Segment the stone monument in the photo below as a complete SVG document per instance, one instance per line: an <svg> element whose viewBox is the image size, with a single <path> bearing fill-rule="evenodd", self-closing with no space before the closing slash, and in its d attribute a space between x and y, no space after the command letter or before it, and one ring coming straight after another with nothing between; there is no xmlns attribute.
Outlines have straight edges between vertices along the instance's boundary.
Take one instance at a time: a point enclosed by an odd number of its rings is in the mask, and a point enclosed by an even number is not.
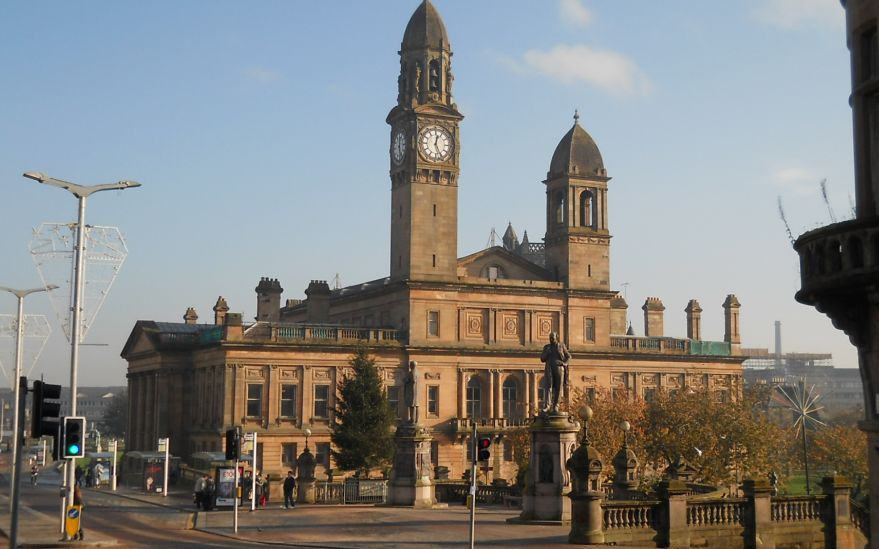
<svg viewBox="0 0 879 549"><path fill-rule="evenodd" d="M604 544L602 502L604 495L602 488L604 460L598 451L592 446L588 437L588 422L591 418L593 412L587 405L578 413L584 425L581 443L566 464L572 478L572 488L569 495L572 505L571 529L569 535L569 544Z"/></svg>
<svg viewBox="0 0 879 549"><path fill-rule="evenodd" d="M314 475L316 460L314 456L309 450L307 440L311 433L310 429L305 429L306 443L304 451L297 457L297 496L296 501L300 503L315 503L316 499L315 494L315 475Z"/></svg>
<svg viewBox="0 0 879 549"><path fill-rule="evenodd" d="M435 487L431 479L432 466L430 453L431 437L426 428L419 423L417 362L410 362L404 386L404 398L407 408L407 418L399 423L395 436L395 449L393 465L389 479L387 504L420 508L430 508L436 506Z"/></svg>

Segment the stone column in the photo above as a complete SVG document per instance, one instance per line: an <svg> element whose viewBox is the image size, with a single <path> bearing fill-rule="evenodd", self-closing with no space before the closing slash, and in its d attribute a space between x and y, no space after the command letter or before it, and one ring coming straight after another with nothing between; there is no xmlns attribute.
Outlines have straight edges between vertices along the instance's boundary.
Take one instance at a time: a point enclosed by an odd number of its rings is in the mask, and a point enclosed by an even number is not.
<svg viewBox="0 0 879 549"><path fill-rule="evenodd" d="M539 522L557 524L568 523L571 519L571 499L567 496L571 491L571 484L566 466L576 443L576 435L580 427L579 423L566 414L550 415L541 413L529 427L531 438L531 459L523 495L523 510L518 520L522 522Z"/></svg>
<svg viewBox="0 0 879 549"><path fill-rule="evenodd" d="M467 419L466 398L466 390L467 378L466 373L460 369L458 371L458 412L457 417L460 419Z"/></svg>
<svg viewBox="0 0 879 549"><path fill-rule="evenodd" d="M664 547L673 548L690 548L689 532L687 522L687 508L686 495L688 490L686 484L682 481L674 479L661 481L657 489L659 495L662 502L662 510L663 516L660 524L666 528L665 532L659 532L665 539ZM746 542L745 547L759 547L756 545L749 545ZM768 522L768 507L766 518Z"/></svg>
<svg viewBox="0 0 879 549"><path fill-rule="evenodd" d="M532 409L536 415L539 407L539 397L538 388L539 384L538 379L538 371L532 369L529 373L531 378L531 397Z"/></svg>
<svg viewBox="0 0 879 549"><path fill-rule="evenodd" d="M744 494L748 501L745 511L745 533L744 537L746 547L775 547L772 534L771 513L771 493L772 489L768 481L764 479L745 479L742 486Z"/></svg>
<svg viewBox="0 0 879 549"><path fill-rule="evenodd" d="M850 497L852 485L849 480L841 476L835 475L822 478L821 484L822 492L827 495L825 515L827 519L826 528L834 533L832 537L836 548L856 548L856 532L851 520Z"/></svg>
<svg viewBox="0 0 879 549"><path fill-rule="evenodd" d="M496 399L495 397L497 392L496 383L496 376L494 370L487 370L488 390L489 388L488 401L488 407L487 414L489 419L492 420L498 416L498 411L496 408Z"/></svg>

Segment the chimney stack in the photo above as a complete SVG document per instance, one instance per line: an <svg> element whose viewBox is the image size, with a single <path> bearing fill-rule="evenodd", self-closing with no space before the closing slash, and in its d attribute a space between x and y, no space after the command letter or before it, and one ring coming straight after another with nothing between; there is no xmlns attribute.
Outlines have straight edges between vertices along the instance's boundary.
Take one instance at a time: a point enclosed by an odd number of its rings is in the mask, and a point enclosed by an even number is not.
<svg viewBox="0 0 879 549"><path fill-rule="evenodd" d="M188 307L183 317L186 324L196 324L197 322L198 316L195 309L192 307Z"/></svg>
<svg viewBox="0 0 879 549"><path fill-rule="evenodd" d="M283 289L277 279L263 277L255 289L258 297L257 302L257 312L256 321L278 322L280 318L280 302Z"/></svg>
<svg viewBox="0 0 879 549"><path fill-rule="evenodd" d="M740 303L734 294L728 294L723 304L724 312L724 322L725 328L724 341L730 344L731 354L736 355L740 354L741 350L741 342L739 317Z"/></svg>
<svg viewBox="0 0 879 549"><path fill-rule="evenodd" d="M702 340L701 329L701 315L702 309L699 303L696 299L691 299L685 309L686 314L687 338L693 340Z"/></svg>
<svg viewBox="0 0 879 549"><path fill-rule="evenodd" d="M221 296L219 296L213 310L215 314L214 317L214 325L224 325L225 323L226 314L228 313L229 308L225 299Z"/></svg>
<svg viewBox="0 0 879 549"><path fill-rule="evenodd" d="M329 321L329 300L331 293L328 283L324 280L312 280L305 292L307 297L306 304L306 318L307 322L323 323Z"/></svg>
<svg viewBox="0 0 879 549"><path fill-rule="evenodd" d="M660 299L656 297L648 297L641 309L644 311L644 324L646 337L661 337L664 335L663 316L663 312L665 308Z"/></svg>
<svg viewBox="0 0 879 549"><path fill-rule="evenodd" d="M626 301L622 295L618 293L610 300L610 335L623 335L626 333L627 325L627 310L628 306Z"/></svg>

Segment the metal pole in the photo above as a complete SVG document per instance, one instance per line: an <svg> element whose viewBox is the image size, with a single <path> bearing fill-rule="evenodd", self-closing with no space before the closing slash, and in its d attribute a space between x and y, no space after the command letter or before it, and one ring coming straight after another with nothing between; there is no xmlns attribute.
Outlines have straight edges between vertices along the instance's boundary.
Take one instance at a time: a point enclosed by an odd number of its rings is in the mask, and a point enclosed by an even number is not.
<svg viewBox="0 0 879 549"><path fill-rule="evenodd" d="M46 457L47 443L45 439L42 439L42 456L41 467L45 467Z"/></svg>
<svg viewBox="0 0 879 549"><path fill-rule="evenodd" d="M255 511L256 505L256 483L257 461L257 434L256 432L253 433L252 464L252 471L251 502L251 511Z"/></svg>
<svg viewBox="0 0 879 549"><path fill-rule="evenodd" d="M111 482L112 490L115 491L117 490L117 460L118 440L113 440L113 464Z"/></svg>
<svg viewBox="0 0 879 549"><path fill-rule="evenodd" d="M469 544L470 549L473 549L475 545L475 521L476 495L477 451L477 427L475 422L473 422L472 437L471 477L470 498L470 521Z"/></svg>
<svg viewBox="0 0 879 549"><path fill-rule="evenodd" d="M170 453L169 450L170 443L170 439L168 436L165 440L165 456L164 469L163 492L163 497L167 497L168 493L169 462Z"/></svg>
<svg viewBox="0 0 879 549"><path fill-rule="evenodd" d="M67 476L68 460L65 459L62 468L63 468L60 491L61 499L60 527L60 531L63 535L66 531L65 527L66 507L66 486ZM61 444L60 437L59 438L59 444ZM59 453L60 455L60 448Z"/></svg>
<svg viewBox="0 0 879 549"><path fill-rule="evenodd" d="M806 482L806 487L807 495L811 495L810 482L810 478L807 451L806 425L806 421L804 416L802 424L803 457L804 461Z"/></svg>
<svg viewBox="0 0 879 549"><path fill-rule="evenodd" d="M238 525L239 481L238 469L239 465L239 460L235 459L234 479L233 502L234 509L233 518L233 529L236 534L238 531Z"/></svg>
<svg viewBox="0 0 879 549"><path fill-rule="evenodd" d="M24 316L23 312L24 300L24 294L18 293L17 295L18 305L17 310L15 356L15 372L14 376L15 390L14 397L16 401L13 424L13 471L18 466L21 455L20 448L21 441L19 440L22 429L21 423L24 416L24 407L19 405L20 395L20 380L22 372L23 342L23 326ZM17 492L19 488L14 482L10 487L10 505L14 507L17 497ZM25 395L28 388L25 383ZM13 507L9 508L13 511Z"/></svg>
<svg viewBox="0 0 879 549"><path fill-rule="evenodd" d="M10 549L17 549L18 518L19 512L21 456L21 442L16 447L16 453L13 466L12 477L13 493L11 501L10 535L9 534ZM27 377L20 377L17 387L19 397L16 403L17 413L23 417L25 410L25 399L27 392ZM17 440L21 435L21 431L15 431L14 436Z"/></svg>
<svg viewBox="0 0 879 549"><path fill-rule="evenodd" d="M84 277L85 220L87 198L80 195L78 202L78 216L74 254L75 267L74 272L72 314L70 330L71 338L70 406L70 416L77 416L77 377L79 358L79 351L81 335L81 305ZM76 459L69 459L69 465L67 473L67 501L73 502L73 489L75 481Z"/></svg>

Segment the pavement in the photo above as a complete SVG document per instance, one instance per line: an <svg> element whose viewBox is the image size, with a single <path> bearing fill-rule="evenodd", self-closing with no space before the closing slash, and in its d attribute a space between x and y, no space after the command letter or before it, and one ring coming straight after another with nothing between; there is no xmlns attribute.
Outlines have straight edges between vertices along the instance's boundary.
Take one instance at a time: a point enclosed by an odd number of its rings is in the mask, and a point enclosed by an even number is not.
<svg viewBox="0 0 879 549"><path fill-rule="evenodd" d="M157 494L148 494L120 486L116 492L103 487L99 490L102 497L123 498L135 502L147 512L151 509L163 512L153 515L160 520L154 526L169 531L179 531L182 538L188 529L203 532L233 543L333 549L377 549L449 547L469 547L469 510L461 505L451 504L448 508L428 510L370 505L299 505L287 511L276 503L252 513L248 507L240 508L237 533L233 527L233 511L228 509L199 512L195 509L189 492L169 492L167 497ZM519 511L496 506L477 507L475 535L476 545L480 547L527 548L539 547L549 549L571 547L567 542L569 526L549 525L507 524L506 519L518 516ZM43 514L23 505L20 510L19 533L19 547L69 547L71 542L60 542L60 516ZM80 546L125 546L125 539L118 540L86 527L86 541L74 543ZM9 525L9 501L0 495L0 529L5 536ZM94 489L85 489L83 495L86 503ZM84 523L88 525L87 506Z"/></svg>

